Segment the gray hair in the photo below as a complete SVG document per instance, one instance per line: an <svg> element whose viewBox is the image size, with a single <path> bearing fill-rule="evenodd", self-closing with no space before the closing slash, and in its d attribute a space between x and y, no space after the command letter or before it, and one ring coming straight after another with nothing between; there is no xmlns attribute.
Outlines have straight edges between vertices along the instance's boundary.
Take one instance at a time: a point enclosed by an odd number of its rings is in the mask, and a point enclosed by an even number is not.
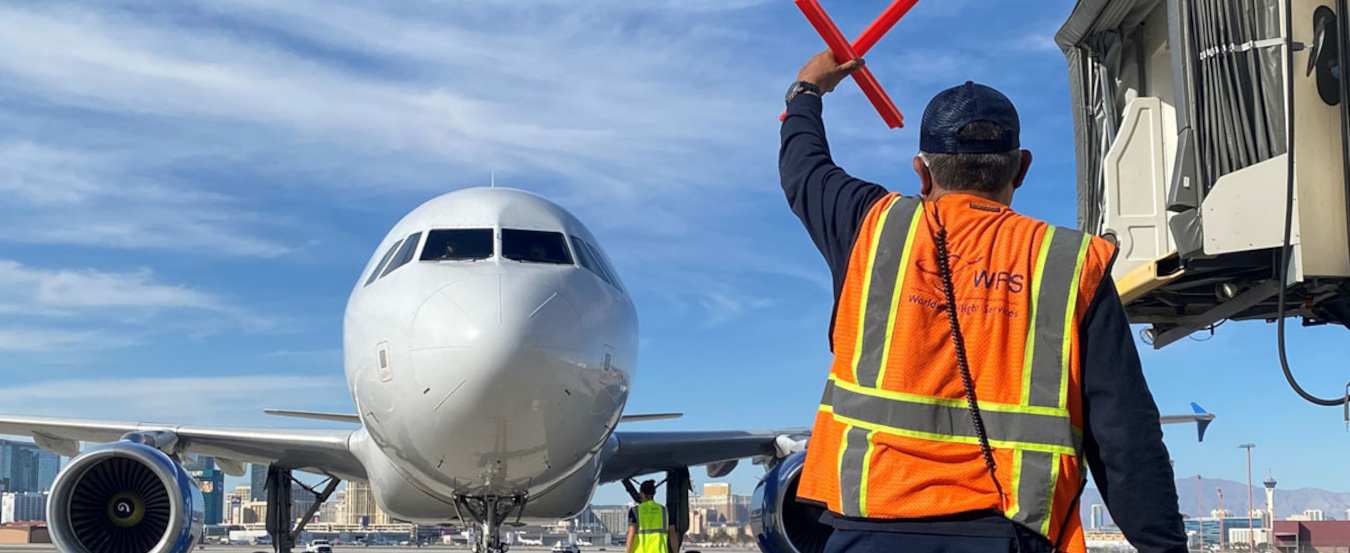
<svg viewBox="0 0 1350 553"><path fill-rule="evenodd" d="M1020 149L1008 152L981 154L938 154L921 151L919 155L927 166L936 185L945 190L957 191L964 190L987 192L996 192L1011 184L1021 171L1022 157ZM958 138L962 140L997 140L1003 138L1004 129L992 123L980 121L969 124L959 132Z"/></svg>

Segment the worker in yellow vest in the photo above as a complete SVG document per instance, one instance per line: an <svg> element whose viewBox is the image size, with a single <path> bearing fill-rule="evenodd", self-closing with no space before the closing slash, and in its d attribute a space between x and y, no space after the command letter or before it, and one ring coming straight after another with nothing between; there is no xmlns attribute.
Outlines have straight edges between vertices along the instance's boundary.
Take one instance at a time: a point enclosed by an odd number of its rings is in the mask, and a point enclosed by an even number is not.
<svg viewBox="0 0 1350 553"><path fill-rule="evenodd" d="M629 511L629 526L627 540L627 553L676 553L679 548L676 529L671 523L665 507L655 502L656 484L655 480L647 480L641 483L639 491L641 502Z"/></svg>

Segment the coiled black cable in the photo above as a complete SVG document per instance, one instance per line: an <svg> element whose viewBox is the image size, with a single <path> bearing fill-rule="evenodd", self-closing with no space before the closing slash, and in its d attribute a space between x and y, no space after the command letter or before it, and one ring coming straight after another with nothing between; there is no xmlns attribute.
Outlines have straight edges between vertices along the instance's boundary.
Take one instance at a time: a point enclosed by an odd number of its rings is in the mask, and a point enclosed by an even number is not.
<svg viewBox="0 0 1350 553"><path fill-rule="evenodd" d="M938 252L938 269L946 304L953 342L957 358L957 363L965 393L971 418L976 431L989 475L999 495L1001 505L1006 504L1007 498L996 475L996 464L982 418L966 352L964 338L960 328L952 272L950 266L950 254L947 242L947 231L934 207L933 218L936 223L937 229L934 239Z"/></svg>

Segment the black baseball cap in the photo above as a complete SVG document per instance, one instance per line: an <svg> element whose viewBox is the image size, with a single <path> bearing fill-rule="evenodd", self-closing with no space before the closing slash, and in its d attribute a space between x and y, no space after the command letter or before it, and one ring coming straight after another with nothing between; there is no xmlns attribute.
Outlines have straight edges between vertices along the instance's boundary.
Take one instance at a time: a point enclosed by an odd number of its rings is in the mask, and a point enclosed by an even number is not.
<svg viewBox="0 0 1350 553"><path fill-rule="evenodd" d="M924 114L921 125L920 150L927 153L942 154L970 154L1003 153L1020 149L1020 123L1018 114L1013 104L1005 95L990 87L969 81L964 84L941 92L930 102ZM1003 138L992 140L962 140L958 137L963 129L975 122L990 122L1004 129Z"/></svg>
<svg viewBox="0 0 1350 553"><path fill-rule="evenodd" d="M646 480L640 483L640 493L647 495L655 495L657 486L655 480Z"/></svg>

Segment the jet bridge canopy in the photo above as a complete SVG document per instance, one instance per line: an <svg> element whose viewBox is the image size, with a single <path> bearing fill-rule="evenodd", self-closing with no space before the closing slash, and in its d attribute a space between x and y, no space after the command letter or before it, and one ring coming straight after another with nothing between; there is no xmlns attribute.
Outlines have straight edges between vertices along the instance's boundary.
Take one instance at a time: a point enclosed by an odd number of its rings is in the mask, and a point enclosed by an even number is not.
<svg viewBox="0 0 1350 553"><path fill-rule="evenodd" d="M1347 178L1339 64L1344 16L1335 11L1337 0L1081 0L1055 38L1068 60L1077 156L1078 222L1082 229L1114 240L1121 248L1113 272L1133 323L1148 323L1157 348L1228 319L1272 319L1279 316L1275 302L1283 293L1291 306L1286 313L1313 322L1350 323L1350 242L1346 226ZM1284 238L1286 195L1293 186L1290 287L1278 283ZM1294 71L1285 64L1288 48L1287 23L1293 26ZM1294 179L1289 179L1290 122L1295 149Z"/></svg>

